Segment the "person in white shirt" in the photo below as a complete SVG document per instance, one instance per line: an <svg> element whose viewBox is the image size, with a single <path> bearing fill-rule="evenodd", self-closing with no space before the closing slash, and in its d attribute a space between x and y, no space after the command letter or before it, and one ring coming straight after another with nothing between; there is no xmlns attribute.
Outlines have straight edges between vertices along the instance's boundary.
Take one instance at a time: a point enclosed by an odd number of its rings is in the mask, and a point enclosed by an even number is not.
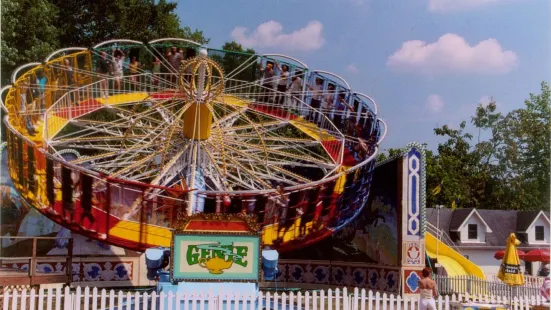
<svg viewBox="0 0 551 310"><path fill-rule="evenodd" d="M298 76L296 75L292 77L291 87L290 85L289 89L292 99L292 106L295 107L300 107L299 100L302 90L302 79Z"/></svg>
<svg viewBox="0 0 551 310"><path fill-rule="evenodd" d="M277 93L275 102L281 105L284 103L285 99L285 93L287 90L287 82L290 74L289 73L289 67L285 64L281 66L276 62L275 63L275 64L280 72L281 72L279 78L277 86L277 89L278 93Z"/></svg>
<svg viewBox="0 0 551 310"><path fill-rule="evenodd" d="M121 89L121 82L123 75L123 62L125 55L125 53L121 50L116 49L113 53L114 58L113 69L113 74L115 78L115 84L117 89Z"/></svg>
<svg viewBox="0 0 551 310"><path fill-rule="evenodd" d="M312 108L317 110L320 108L321 104L322 97L323 81L321 78L316 78L315 83L312 87L312 85L307 85L307 88L312 91L312 96L311 100L310 105ZM313 111L312 111L309 116L309 120L316 122L318 121L317 118L317 112Z"/></svg>
<svg viewBox="0 0 551 310"><path fill-rule="evenodd" d="M331 119L330 115L332 110L334 106L335 95L334 94L334 87L333 83L328 85L327 93L323 96L323 100L321 108L323 114L329 119Z"/></svg>

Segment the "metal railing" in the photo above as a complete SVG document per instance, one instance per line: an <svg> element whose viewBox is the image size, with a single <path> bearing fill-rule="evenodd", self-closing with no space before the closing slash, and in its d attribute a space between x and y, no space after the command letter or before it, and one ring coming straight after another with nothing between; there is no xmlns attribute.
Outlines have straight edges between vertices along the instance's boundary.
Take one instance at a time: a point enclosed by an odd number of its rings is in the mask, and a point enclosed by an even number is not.
<svg viewBox="0 0 551 310"><path fill-rule="evenodd" d="M523 286L510 286L500 281L484 280L470 275L449 277L447 276L436 275L435 280L437 284L438 291L440 295L462 294L479 295L488 295L505 296L509 298L524 296L534 296L539 295L539 289L541 288L533 283L527 283Z"/></svg>
<svg viewBox="0 0 551 310"><path fill-rule="evenodd" d="M429 222L427 220L426 225L428 232L434 235L437 239L438 240L442 242L454 250L462 255L463 255L459 249L452 240L450 236L443 230L436 227Z"/></svg>
<svg viewBox="0 0 551 310"><path fill-rule="evenodd" d="M46 258L51 259L61 258L65 260L65 266L72 266L73 252L73 239L69 237L65 238L59 237L22 237L18 236L14 237L0 237L0 242L6 239L10 239L14 240L12 246L16 246L18 242L24 247L28 247L28 244L23 244L22 241L27 240L32 240L30 252L30 256L20 257L5 256L0 252L0 267L3 265L9 266L10 261L19 260L28 260L28 266L24 273L10 267L0 268L0 286L15 285L33 285L49 283L70 283L72 278L72 268L66 268L63 272L59 273L39 272L38 265L38 259L40 258L37 254L39 241L50 241L67 240L67 255L50 255Z"/></svg>

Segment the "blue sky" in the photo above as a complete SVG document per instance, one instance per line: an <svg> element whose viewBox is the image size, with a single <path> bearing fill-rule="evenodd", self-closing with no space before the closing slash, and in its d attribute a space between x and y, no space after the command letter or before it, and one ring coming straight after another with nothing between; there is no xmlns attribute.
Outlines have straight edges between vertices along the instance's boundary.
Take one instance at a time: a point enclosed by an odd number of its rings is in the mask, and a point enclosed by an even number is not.
<svg viewBox="0 0 551 310"><path fill-rule="evenodd" d="M297 58L308 64L310 68L327 70L345 77L355 91L363 92L374 98L380 107L380 114L389 124L389 132L382 148L401 147L412 141L428 143L430 149L436 149L439 139L432 133L435 126L447 124L455 127L463 120L470 120L479 101L485 102L492 95L503 113L522 106L530 92L539 93L541 80L550 81L551 30L550 2L546 0L290 0L269 1L233 0L229 1L180 1L177 10L183 25L203 30L206 37L211 38L210 47L219 48L224 42L235 40L262 53L283 53Z"/></svg>

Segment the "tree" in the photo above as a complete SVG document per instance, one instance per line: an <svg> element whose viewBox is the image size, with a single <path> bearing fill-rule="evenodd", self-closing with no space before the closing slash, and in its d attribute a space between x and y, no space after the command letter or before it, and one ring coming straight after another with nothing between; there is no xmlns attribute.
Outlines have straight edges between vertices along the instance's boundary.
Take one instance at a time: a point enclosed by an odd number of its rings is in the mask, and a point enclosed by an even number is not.
<svg viewBox="0 0 551 310"><path fill-rule="evenodd" d="M497 157L501 163L500 172L507 181L510 188L504 192L505 198L509 201L513 202L512 207L516 209L548 209L550 204L550 181L549 176L550 168L550 146L551 128L550 124L551 114L551 90L547 82L541 82L541 95L530 94L529 99L525 100L525 108L514 110L507 114L500 123L499 129L502 133L503 147L503 152L498 153Z"/></svg>
<svg viewBox="0 0 551 310"><path fill-rule="evenodd" d="M178 3L172 3L165 0L154 1L146 0L98 0L94 1L82 0L4 0L2 4L2 38L1 42L2 54L2 84L8 83L10 74L17 67L23 64L35 61L41 62L50 53L62 47L89 47L106 40L120 38L132 39L142 41L165 37L177 37L189 39L202 44L208 43L209 39L205 38L202 31L194 30L187 26L182 27L179 18L174 11Z"/></svg>
<svg viewBox="0 0 551 310"><path fill-rule="evenodd" d="M172 3L165 0L154 1L146 0L101 0L93 1L77 0L73 1L57 0L50 0L59 8L60 17L56 22L57 28L62 30L58 40L68 46L81 46L88 47L106 40L117 38L122 38L143 41L166 37L176 37L188 39L204 44L210 42L204 36L202 31L193 30L189 27L181 27L180 19L174 12L178 3Z"/></svg>
<svg viewBox="0 0 551 310"><path fill-rule="evenodd" d="M232 72L237 69L242 71L231 77L238 80L253 81L256 79L256 57L252 57L257 53L252 48L244 49L242 45L234 41L230 42L226 42L222 47L222 50L231 52L233 53L221 52L224 54L214 54L213 58L221 64L224 70L225 74ZM242 67L241 65L247 62L249 62L246 67Z"/></svg>
<svg viewBox="0 0 551 310"><path fill-rule="evenodd" d="M438 155L431 161L427 160L427 204L431 207L438 204L449 205L458 198L461 206L489 209L537 210L549 208L550 184L549 180L550 162L550 142L551 132L550 121L551 92L548 84L544 82L541 86L541 94L537 95L531 94L529 99L525 101L525 107L511 111L505 116L496 111L496 105L493 100L487 105L479 105L471 121L478 133L477 141L473 142L473 135L465 132L466 122L462 122L458 130L444 126L435 129L435 135L447 137L447 141L438 145ZM443 181L442 192L435 197L429 192ZM481 142L482 133L488 133L490 137Z"/></svg>
<svg viewBox="0 0 551 310"><path fill-rule="evenodd" d="M377 154L376 160L377 162L381 162L388 159L401 154L405 152L408 149L404 148L389 148Z"/></svg>
<svg viewBox="0 0 551 310"><path fill-rule="evenodd" d="M46 0L2 0L1 55L1 63L2 67L1 80L2 84L9 83L9 79L12 72L19 66L31 62L42 62L48 54L57 49L59 46L57 39L59 32L53 25L58 15L58 9Z"/></svg>

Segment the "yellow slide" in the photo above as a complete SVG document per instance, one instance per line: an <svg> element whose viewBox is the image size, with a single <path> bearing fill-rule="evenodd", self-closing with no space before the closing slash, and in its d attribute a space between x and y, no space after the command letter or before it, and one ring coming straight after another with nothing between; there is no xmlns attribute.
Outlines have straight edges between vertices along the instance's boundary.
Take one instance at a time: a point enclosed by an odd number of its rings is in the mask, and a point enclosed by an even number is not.
<svg viewBox="0 0 551 310"><path fill-rule="evenodd" d="M446 271L449 277L464 275L472 275L482 279L486 279L484 273L480 267L470 261L462 255L445 244L439 241L430 233L426 232L425 235L425 245L427 253L430 258L436 258L436 249L438 243L438 262Z"/></svg>

